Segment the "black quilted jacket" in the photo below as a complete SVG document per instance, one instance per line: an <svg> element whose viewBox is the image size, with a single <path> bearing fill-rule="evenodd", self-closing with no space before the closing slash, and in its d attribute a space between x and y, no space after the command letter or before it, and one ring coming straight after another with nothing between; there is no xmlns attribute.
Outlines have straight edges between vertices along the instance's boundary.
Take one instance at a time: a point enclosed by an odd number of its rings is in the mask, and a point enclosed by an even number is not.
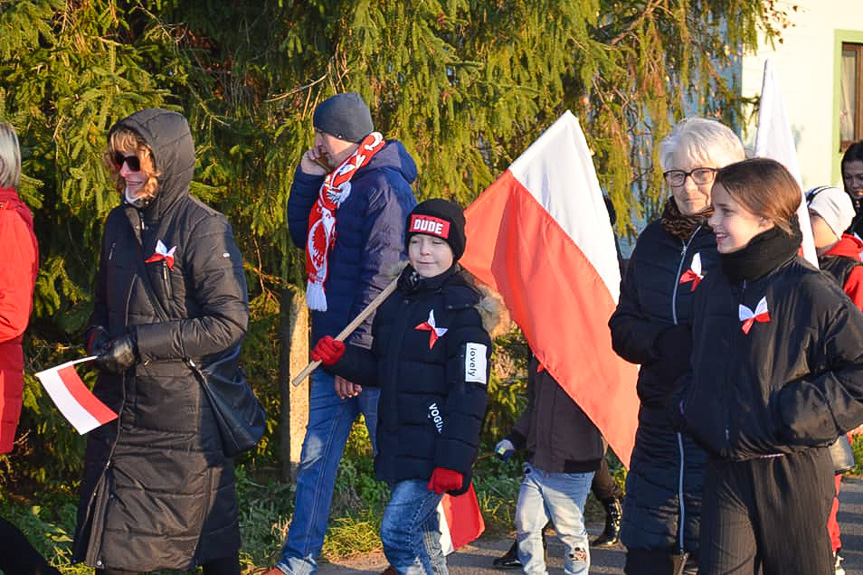
<svg viewBox="0 0 863 575"><path fill-rule="evenodd" d="M160 172L158 197L142 211L124 204L111 211L105 224L94 308L88 325L105 327L115 337L131 331L136 333L141 362L122 377L101 373L94 388L95 395L120 415L119 419L89 433L74 552L75 559L93 567L145 572L166 569L186 570L216 558L228 556L240 548L233 464L223 455L218 431L210 406L185 360L202 364L231 352L240 344L248 324L248 302L242 260L225 217L188 195L194 164L194 150L188 125L181 115L163 110L143 110L120 123L142 135L154 152L156 169ZM169 249L176 247L172 266L165 260L141 263L154 254L158 240ZM164 321L143 288L145 273L168 319Z"/></svg>

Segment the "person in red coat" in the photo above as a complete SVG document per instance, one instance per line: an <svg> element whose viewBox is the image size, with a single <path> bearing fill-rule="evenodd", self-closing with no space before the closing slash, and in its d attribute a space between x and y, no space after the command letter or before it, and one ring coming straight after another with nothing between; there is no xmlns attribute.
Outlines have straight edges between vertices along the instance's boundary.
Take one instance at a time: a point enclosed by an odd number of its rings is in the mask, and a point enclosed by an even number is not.
<svg viewBox="0 0 863 575"><path fill-rule="evenodd" d="M0 122L0 242L3 252L0 262L0 454L9 454L12 450L22 406L23 374L24 362L22 344L22 336L27 326L32 305L32 297L38 270L38 245L33 230L32 214L16 193L20 178L20 151L16 134L11 125ZM0 517L0 570L8 575L59 574L30 544L17 527Z"/></svg>

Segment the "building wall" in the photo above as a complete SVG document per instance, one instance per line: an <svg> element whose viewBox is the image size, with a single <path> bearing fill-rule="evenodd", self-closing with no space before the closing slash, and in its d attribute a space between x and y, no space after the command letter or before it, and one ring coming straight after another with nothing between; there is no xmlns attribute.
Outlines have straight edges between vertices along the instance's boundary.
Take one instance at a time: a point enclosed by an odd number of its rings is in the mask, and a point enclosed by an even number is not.
<svg viewBox="0 0 863 575"><path fill-rule="evenodd" d="M804 189L827 184L842 185L839 171L838 98L839 85L838 68L842 41L863 43L863 0L786 0L780 3L788 11L792 25L782 31L782 42L771 46L764 42L756 54L744 56L741 63L741 93L748 97L760 94L765 59L771 58L781 86L787 114L794 134L803 181ZM756 114L743 133L744 143L754 148Z"/></svg>

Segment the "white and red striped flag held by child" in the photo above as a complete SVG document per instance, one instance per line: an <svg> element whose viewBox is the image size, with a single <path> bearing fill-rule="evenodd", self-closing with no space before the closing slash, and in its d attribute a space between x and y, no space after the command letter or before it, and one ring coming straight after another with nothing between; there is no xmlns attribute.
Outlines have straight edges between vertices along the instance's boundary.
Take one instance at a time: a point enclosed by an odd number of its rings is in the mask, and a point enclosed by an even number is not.
<svg viewBox="0 0 863 575"><path fill-rule="evenodd" d="M76 364L94 360L95 356L68 362L40 372L35 374L59 410L80 434L84 434L96 428L117 418L116 414L93 395L80 378L74 368Z"/></svg>
<svg viewBox="0 0 863 575"><path fill-rule="evenodd" d="M460 262L479 279L499 292L538 359L599 428L621 461L628 467L637 424L638 401L635 389L637 367L619 358L612 349L608 321L615 308L619 294L620 275L613 232L584 134L575 116L567 111L522 154L466 211L467 250Z"/></svg>
<svg viewBox="0 0 863 575"><path fill-rule="evenodd" d="M440 543L443 552L446 556L459 548L479 538L484 531L485 525L479 506L473 483L467 492L458 496L444 495L437 509L439 521L439 530L441 534Z"/></svg>

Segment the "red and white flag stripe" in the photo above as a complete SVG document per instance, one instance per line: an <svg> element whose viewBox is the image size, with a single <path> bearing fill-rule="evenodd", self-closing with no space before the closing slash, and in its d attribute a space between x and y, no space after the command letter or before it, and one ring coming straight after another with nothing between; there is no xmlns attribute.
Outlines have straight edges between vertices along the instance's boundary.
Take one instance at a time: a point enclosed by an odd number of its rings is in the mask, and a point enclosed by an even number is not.
<svg viewBox="0 0 863 575"><path fill-rule="evenodd" d="M35 374L61 413L73 426L80 434L84 434L99 426L118 418L117 414L96 398L79 377L74 367L77 364L93 360L95 356L71 361Z"/></svg>
<svg viewBox="0 0 863 575"><path fill-rule="evenodd" d="M474 488L472 483L467 492L458 496L452 496L445 494L438 506L437 510L439 521L440 543L443 552L446 556L459 548L479 538L484 531L485 527Z"/></svg>
<svg viewBox="0 0 863 575"><path fill-rule="evenodd" d="M538 359L599 428L622 462L628 466L637 424L638 399L635 390L637 367L622 360L613 352L608 322L619 296L620 275L614 236L587 144L577 119L568 110L499 177L466 211L467 252L460 262L483 282L499 292Z"/></svg>

